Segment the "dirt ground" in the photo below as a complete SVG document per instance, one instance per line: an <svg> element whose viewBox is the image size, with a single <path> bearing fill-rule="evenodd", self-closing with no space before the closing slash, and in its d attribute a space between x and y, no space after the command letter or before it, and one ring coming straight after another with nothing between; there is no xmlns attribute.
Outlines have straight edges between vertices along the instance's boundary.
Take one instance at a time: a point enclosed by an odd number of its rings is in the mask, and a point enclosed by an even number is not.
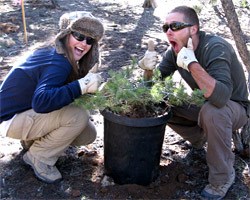
<svg viewBox="0 0 250 200"><path fill-rule="evenodd" d="M63 180L55 184L46 184L36 179L32 170L23 164L22 157L24 153L19 141L0 136L0 199L7 199L200 199L200 192L207 183L208 171L205 158L205 149L197 151L191 148L174 132L170 128L166 128L160 163L160 173L157 179L148 186L144 186L133 184L118 185L113 183L112 179L106 176L104 172L103 139L103 118L100 113L92 111L92 117L98 131L98 136L95 142L91 145L79 147L71 147L58 159L57 166L63 176ZM156 50L161 54L168 46L164 35L161 31L161 16L174 6L182 4L193 6L200 10L200 16L202 29L223 36L234 45L231 34L223 16L222 8L219 4L210 5L209 0L197 1L182 0L168 1L161 0L157 9L142 9L143 0L132 1L124 0L58 0L59 7L54 8L49 0L25 1L25 9L28 38L28 44L24 44L24 39L21 7L13 5L11 1L0 0L0 47L0 83L15 61L19 61L24 53L28 52L39 42L47 41L49 37L57 34L59 17L66 12L80 10L90 11L94 15L102 20L106 28L105 36L101 42L102 56L102 65L99 70L103 77L107 77L107 69L113 69L118 70L124 66L130 64L132 57L139 59L147 49L146 42L150 38L157 42ZM229 191L225 199L250 199L250 177L248 169L250 160L236 155L235 167L237 176L235 183ZM243 31L249 44L250 40L250 10L237 7L237 11Z"/></svg>

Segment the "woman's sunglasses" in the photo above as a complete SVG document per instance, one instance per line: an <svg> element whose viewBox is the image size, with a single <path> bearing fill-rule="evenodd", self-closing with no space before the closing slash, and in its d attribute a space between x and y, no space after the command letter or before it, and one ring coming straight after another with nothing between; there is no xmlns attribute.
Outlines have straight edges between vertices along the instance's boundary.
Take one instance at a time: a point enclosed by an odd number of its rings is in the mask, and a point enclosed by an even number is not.
<svg viewBox="0 0 250 200"><path fill-rule="evenodd" d="M165 33L167 32L169 28L173 31L177 31L183 29L187 27L189 27L193 26L192 24L180 22L174 22L170 24L164 24L162 27L164 33Z"/></svg>
<svg viewBox="0 0 250 200"><path fill-rule="evenodd" d="M86 44L91 45L95 42L95 39L94 39L90 37L88 37L78 32L71 32L72 36L78 41L82 41L86 40Z"/></svg>

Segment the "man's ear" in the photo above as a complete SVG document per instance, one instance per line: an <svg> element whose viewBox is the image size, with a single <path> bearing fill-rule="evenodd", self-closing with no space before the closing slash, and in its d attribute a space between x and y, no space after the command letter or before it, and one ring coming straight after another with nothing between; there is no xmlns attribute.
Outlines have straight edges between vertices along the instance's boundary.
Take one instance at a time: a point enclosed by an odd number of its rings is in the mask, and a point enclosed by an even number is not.
<svg viewBox="0 0 250 200"><path fill-rule="evenodd" d="M198 26L197 25L193 25L190 30L191 35L193 35L197 34L198 30Z"/></svg>

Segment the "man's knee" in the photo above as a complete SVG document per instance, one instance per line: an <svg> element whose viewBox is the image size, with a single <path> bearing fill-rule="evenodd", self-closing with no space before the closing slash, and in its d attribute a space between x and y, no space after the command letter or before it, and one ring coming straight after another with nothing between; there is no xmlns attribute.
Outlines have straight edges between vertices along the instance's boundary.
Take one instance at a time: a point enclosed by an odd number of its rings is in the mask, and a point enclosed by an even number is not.
<svg viewBox="0 0 250 200"><path fill-rule="evenodd" d="M218 108L210 103L208 102L202 106L202 107L199 114L199 126L203 127L204 125L209 126L216 124L217 120L215 119L223 119L227 117L226 114L222 108Z"/></svg>

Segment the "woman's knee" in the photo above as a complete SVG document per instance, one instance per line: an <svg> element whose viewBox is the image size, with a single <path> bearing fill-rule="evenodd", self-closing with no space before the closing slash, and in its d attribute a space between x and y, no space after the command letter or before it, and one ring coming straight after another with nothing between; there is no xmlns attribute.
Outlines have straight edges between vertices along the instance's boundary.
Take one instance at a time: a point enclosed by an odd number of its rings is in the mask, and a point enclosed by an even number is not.
<svg viewBox="0 0 250 200"><path fill-rule="evenodd" d="M87 126L89 119L90 116L88 111L83 109L80 107L73 105L68 105L70 106L66 106L63 110L62 119L62 123L66 125L82 126L83 129Z"/></svg>
<svg viewBox="0 0 250 200"><path fill-rule="evenodd" d="M94 142L97 136L97 132L95 127L93 123L92 125L92 122L89 122L88 124L81 134L80 133L72 143L72 145L78 146L91 144L92 143Z"/></svg>

